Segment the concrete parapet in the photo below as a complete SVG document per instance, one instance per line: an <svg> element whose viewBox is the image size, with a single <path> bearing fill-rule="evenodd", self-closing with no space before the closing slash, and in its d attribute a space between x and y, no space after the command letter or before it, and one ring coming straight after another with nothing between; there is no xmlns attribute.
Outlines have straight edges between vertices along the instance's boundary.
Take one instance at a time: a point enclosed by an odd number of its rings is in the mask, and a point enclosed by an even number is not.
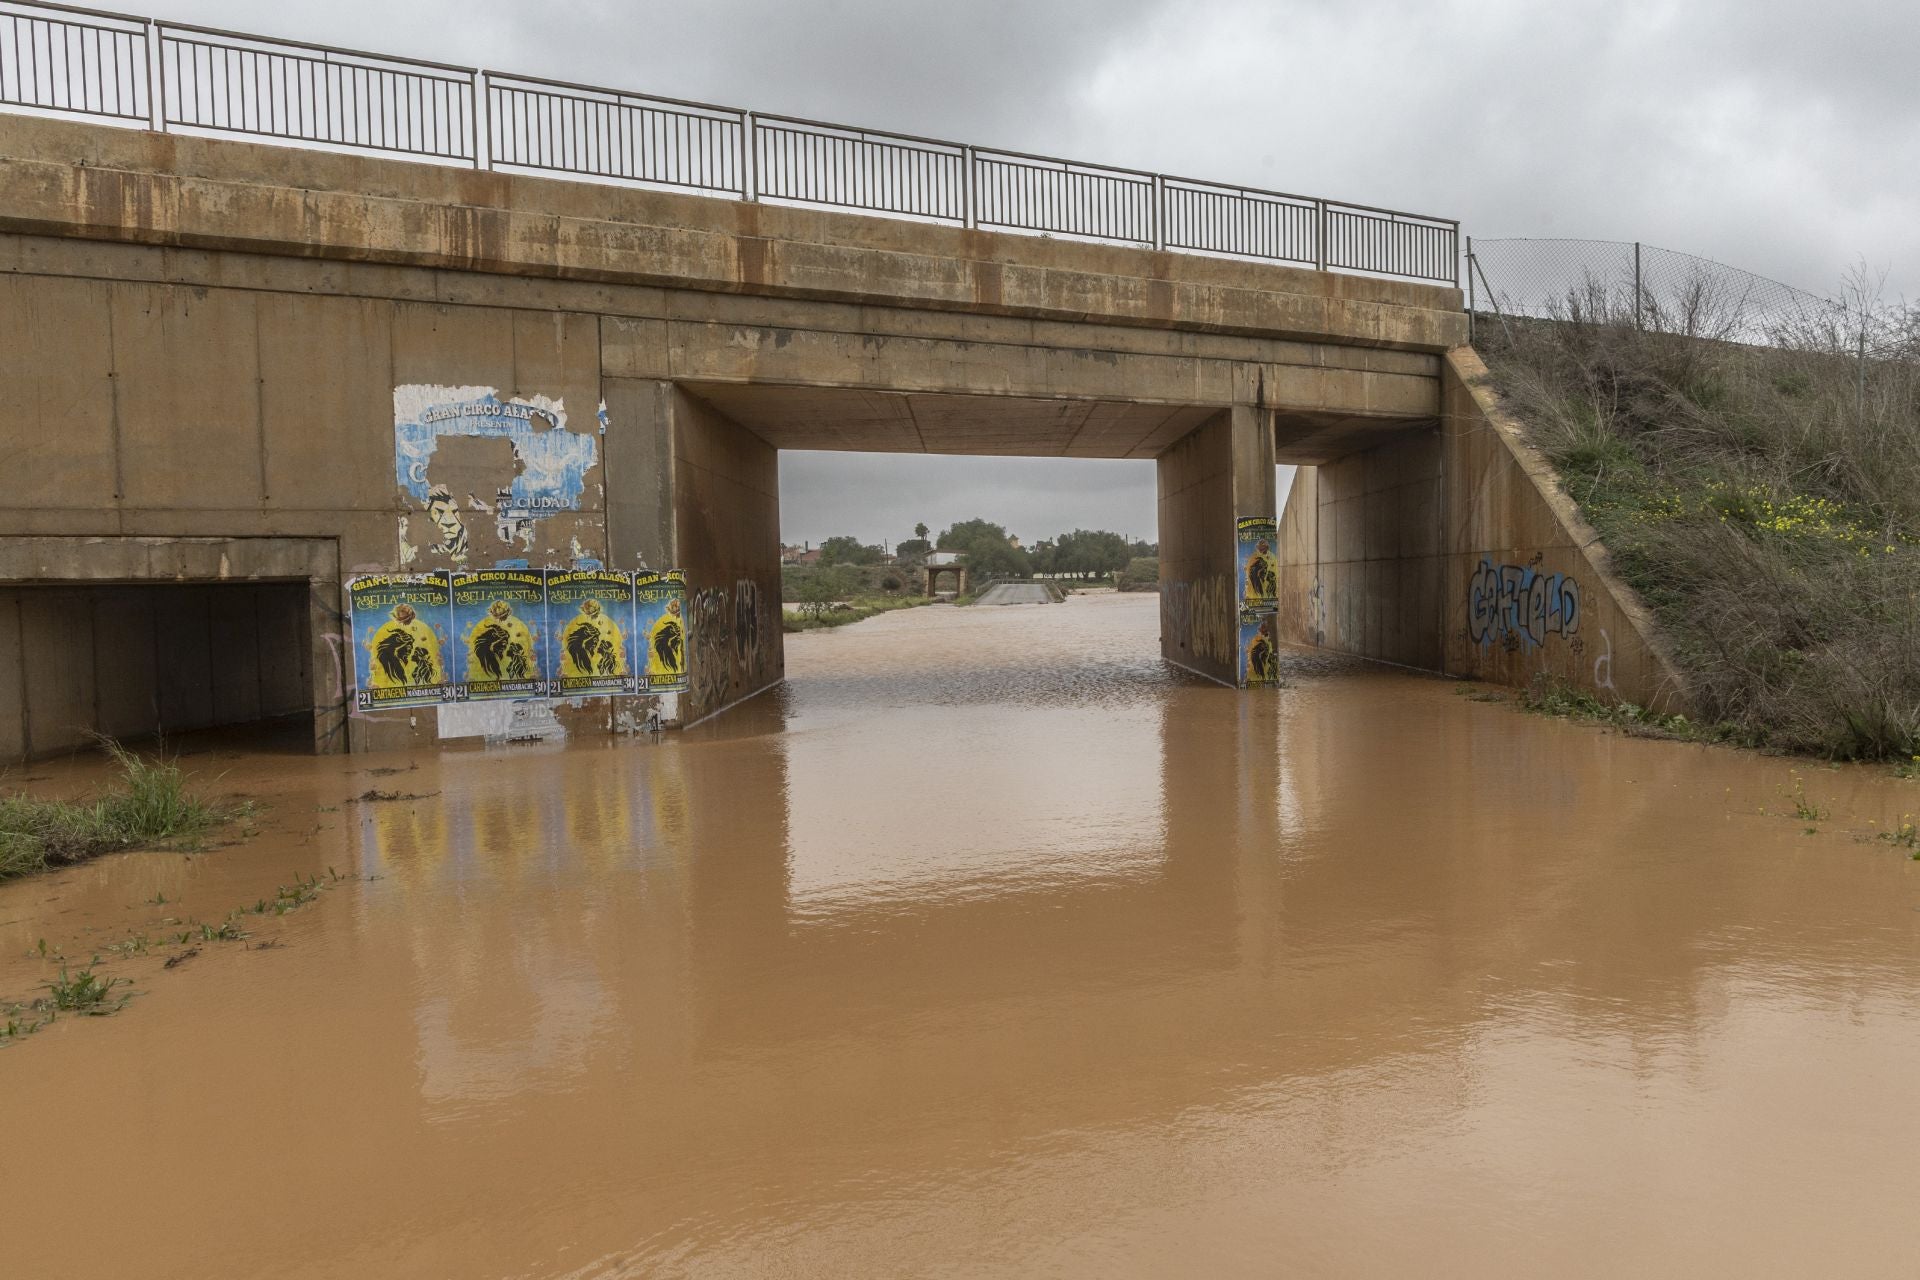
<svg viewBox="0 0 1920 1280"><path fill-rule="evenodd" d="M155 244L843 301L1065 320L1336 341L1348 345L1440 352L1465 337L1459 289L1275 265L545 178L16 116L0 118L0 229Z"/></svg>

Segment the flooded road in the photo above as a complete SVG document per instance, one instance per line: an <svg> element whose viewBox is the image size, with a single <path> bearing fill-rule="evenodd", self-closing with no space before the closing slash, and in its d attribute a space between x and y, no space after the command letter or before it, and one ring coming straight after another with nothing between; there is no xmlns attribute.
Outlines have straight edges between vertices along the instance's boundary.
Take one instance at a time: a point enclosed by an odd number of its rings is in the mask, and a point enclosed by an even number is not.
<svg viewBox="0 0 1920 1280"><path fill-rule="evenodd" d="M0 991L18 998L50 973L37 942L76 959L164 920L213 920L302 876L338 871L311 902L166 970L174 944L105 964L140 992L115 1018L65 1019L0 1051L0 1274L40 1276L1886 1276L1920 1271L1911 1195L1920 1173L1920 866L1871 834L1920 804L1920 783L1618 735L1474 701L1450 683L1296 655L1277 694L1239 696L1163 666L1152 595L1000 609L923 608L788 640L789 684L695 730L657 740L386 757L214 756L189 761L216 787L260 796L259 835L208 854L128 854L0 889ZM1795 818L1794 788L1826 817Z"/></svg>

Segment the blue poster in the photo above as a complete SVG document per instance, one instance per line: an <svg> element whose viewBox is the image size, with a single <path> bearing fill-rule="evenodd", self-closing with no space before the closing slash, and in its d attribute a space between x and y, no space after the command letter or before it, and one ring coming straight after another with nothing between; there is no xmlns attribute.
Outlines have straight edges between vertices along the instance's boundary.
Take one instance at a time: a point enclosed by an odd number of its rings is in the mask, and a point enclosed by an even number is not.
<svg viewBox="0 0 1920 1280"><path fill-rule="evenodd" d="M540 645L546 630L545 572L537 569L497 569L456 572L451 576L455 695L457 701L542 697L546 688Z"/></svg>
<svg viewBox="0 0 1920 1280"><path fill-rule="evenodd" d="M640 687L649 694L689 692L686 589L684 572L679 570L635 574L635 633L644 653L644 678Z"/></svg>
<svg viewBox="0 0 1920 1280"><path fill-rule="evenodd" d="M1278 643L1275 611L1268 609L1258 610L1250 608L1241 610L1238 628L1239 682L1242 687L1271 687L1279 684Z"/></svg>
<svg viewBox="0 0 1920 1280"><path fill-rule="evenodd" d="M364 575L352 578L346 584L353 644L356 707L362 710L429 705L452 700L452 676L447 663L451 645L451 588L445 572Z"/></svg>
<svg viewBox="0 0 1920 1280"><path fill-rule="evenodd" d="M640 691L634 620L634 574L602 569L549 570L546 576L547 621L545 647L545 676L550 697L631 694Z"/></svg>
<svg viewBox="0 0 1920 1280"><path fill-rule="evenodd" d="M1277 607L1277 521L1272 517L1240 517L1236 522L1236 533L1239 573L1239 602L1242 608Z"/></svg>

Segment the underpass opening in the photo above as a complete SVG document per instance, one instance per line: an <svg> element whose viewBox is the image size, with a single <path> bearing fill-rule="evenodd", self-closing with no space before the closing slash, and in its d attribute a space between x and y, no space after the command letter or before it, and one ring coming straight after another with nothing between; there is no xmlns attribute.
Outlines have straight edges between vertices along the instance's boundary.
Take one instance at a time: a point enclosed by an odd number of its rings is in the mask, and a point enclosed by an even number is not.
<svg viewBox="0 0 1920 1280"><path fill-rule="evenodd" d="M851 387L686 382L672 384L677 552L696 597L695 622L739 619L741 592L776 603L780 597L779 454L788 451L1153 462L1161 655L1174 665L1228 686L1245 683L1236 595L1236 515L1276 520L1271 433L1266 413L1250 405L910 391ZM785 667L781 655L743 672L740 654L722 654L715 642L705 689L696 673L692 719L702 718L756 691ZM753 622L756 636L778 635L779 617L766 609ZM986 586L988 577L975 565L969 589ZM1049 535L1066 529L1022 532Z"/></svg>
<svg viewBox="0 0 1920 1280"><path fill-rule="evenodd" d="M96 747L103 737L129 743L163 742L170 750L241 741L254 750L284 746L307 752L315 747L310 587L306 579L238 582L38 582L0 587L0 760L38 758Z"/></svg>

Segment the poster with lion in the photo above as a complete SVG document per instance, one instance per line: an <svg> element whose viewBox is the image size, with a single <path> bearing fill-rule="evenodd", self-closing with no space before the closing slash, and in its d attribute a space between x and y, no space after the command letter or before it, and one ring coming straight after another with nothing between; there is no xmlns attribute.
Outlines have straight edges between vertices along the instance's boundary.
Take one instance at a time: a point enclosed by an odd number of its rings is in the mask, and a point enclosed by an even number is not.
<svg viewBox="0 0 1920 1280"><path fill-rule="evenodd" d="M452 631L450 579L446 572L359 575L346 584L353 640L356 707L361 710L431 705L452 700L453 680L448 662Z"/></svg>
<svg viewBox="0 0 1920 1280"><path fill-rule="evenodd" d="M633 694L640 690L640 666L635 639L634 606L634 578L631 573L601 569L551 570L546 575L547 624L545 645L547 692L556 697Z"/></svg>
<svg viewBox="0 0 1920 1280"><path fill-rule="evenodd" d="M495 569L453 572L451 579L456 702L543 697L547 685L540 646L546 631L546 587L544 571L537 569Z"/></svg>
<svg viewBox="0 0 1920 1280"><path fill-rule="evenodd" d="M643 656L644 672L643 691L653 694L689 692L687 602L684 570L638 573L635 577L635 628Z"/></svg>

